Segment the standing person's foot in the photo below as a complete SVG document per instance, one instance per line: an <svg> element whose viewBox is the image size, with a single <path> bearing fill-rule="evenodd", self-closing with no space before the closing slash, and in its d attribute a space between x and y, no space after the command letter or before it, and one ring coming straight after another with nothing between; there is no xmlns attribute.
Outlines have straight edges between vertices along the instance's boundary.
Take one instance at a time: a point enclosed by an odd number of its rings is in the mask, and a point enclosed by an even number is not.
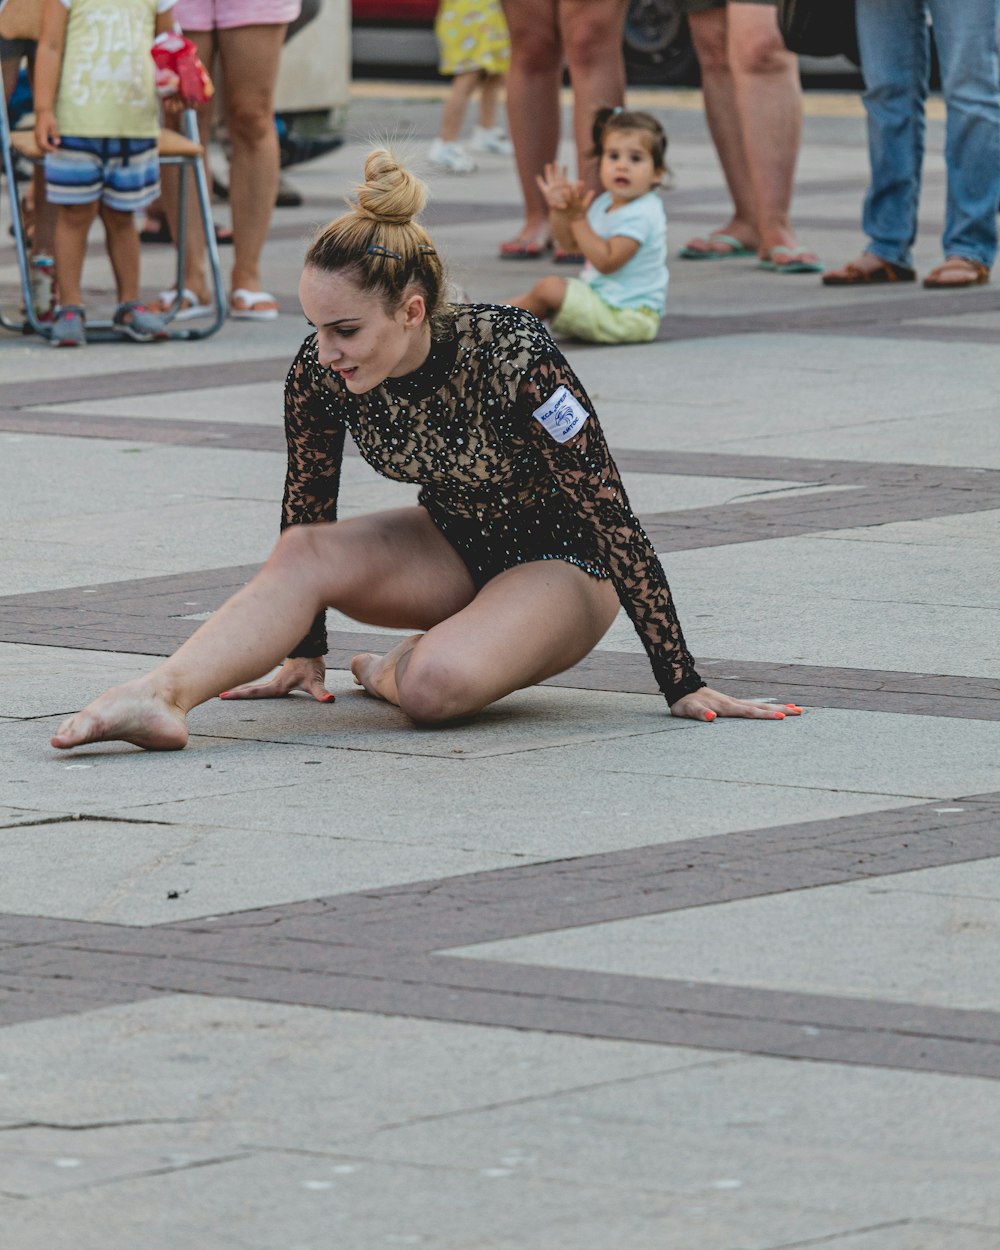
<svg viewBox="0 0 1000 1250"><path fill-rule="evenodd" d="M723 231L715 231L704 237L694 237L678 252L679 258L693 260L718 260L730 258L749 257L757 254L757 244Z"/></svg>
<svg viewBox="0 0 1000 1250"><path fill-rule="evenodd" d="M446 172L457 174L464 174L474 172L477 168L476 162L467 154L462 146L455 142L449 143L439 138L434 140L428 152L428 158L431 164L437 168Z"/></svg>
<svg viewBox="0 0 1000 1250"><path fill-rule="evenodd" d="M539 259L553 246L547 223L534 230L526 226L515 237L500 244L499 259Z"/></svg>
<svg viewBox="0 0 1000 1250"><path fill-rule="evenodd" d="M53 347L73 347L87 344L84 325L85 311L81 305L64 305L58 309L53 320L50 335L50 342Z"/></svg>
<svg viewBox="0 0 1000 1250"><path fill-rule="evenodd" d="M168 338L170 333L162 315L151 311L138 301L132 300L119 304L113 316L113 327L119 334L136 342L147 343Z"/></svg>
<svg viewBox="0 0 1000 1250"><path fill-rule="evenodd" d="M500 127L486 128L477 126L474 131L470 146L476 151L486 153L505 156L511 156L513 152L513 146L511 141Z"/></svg>
<svg viewBox="0 0 1000 1250"><path fill-rule="evenodd" d="M766 249L761 253L757 263L757 268L771 272L785 274L823 273L824 266L815 253L796 244L779 244Z"/></svg>
<svg viewBox="0 0 1000 1250"><path fill-rule="evenodd" d="M923 286L928 289L959 289L988 283L990 271L986 265L968 258L959 256L948 256L943 263L931 271L923 281Z"/></svg>
<svg viewBox="0 0 1000 1250"><path fill-rule="evenodd" d="M910 267L886 260L869 252L865 252L839 269L829 270L822 275L822 284L828 286L850 286L879 285L914 282L916 278L916 272Z"/></svg>
<svg viewBox="0 0 1000 1250"><path fill-rule="evenodd" d="M183 321L213 314L216 310L213 301L207 296L203 298L189 287L184 287L179 296L175 289L167 289L160 292L155 305L150 311L158 314L169 320Z"/></svg>
<svg viewBox="0 0 1000 1250"><path fill-rule="evenodd" d="M106 691L80 712L70 717L61 724L50 740L53 747L65 749L101 741L125 741L149 750L176 750L186 746L188 732L184 716L180 709L149 689L143 678Z"/></svg>
<svg viewBox="0 0 1000 1250"><path fill-rule="evenodd" d="M236 288L231 292L229 311L229 316L234 319L262 321L276 319L279 314L279 305L275 296L265 291L254 291L244 288Z"/></svg>

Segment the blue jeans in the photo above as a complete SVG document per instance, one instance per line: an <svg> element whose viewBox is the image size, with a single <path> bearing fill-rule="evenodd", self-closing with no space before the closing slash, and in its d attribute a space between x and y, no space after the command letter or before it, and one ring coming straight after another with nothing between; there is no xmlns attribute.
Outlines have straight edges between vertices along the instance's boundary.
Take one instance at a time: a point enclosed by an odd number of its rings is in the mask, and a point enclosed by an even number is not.
<svg viewBox="0 0 1000 1250"><path fill-rule="evenodd" d="M945 256L959 256L991 266L997 254L997 214L1000 203L1000 68L997 47L1000 0L857 0L857 25L863 72L872 180L864 202L863 227L870 240L866 250L887 261L912 266L925 138L924 104L927 96L930 60L927 10L933 22L947 115L946 130L947 206L942 244Z"/></svg>

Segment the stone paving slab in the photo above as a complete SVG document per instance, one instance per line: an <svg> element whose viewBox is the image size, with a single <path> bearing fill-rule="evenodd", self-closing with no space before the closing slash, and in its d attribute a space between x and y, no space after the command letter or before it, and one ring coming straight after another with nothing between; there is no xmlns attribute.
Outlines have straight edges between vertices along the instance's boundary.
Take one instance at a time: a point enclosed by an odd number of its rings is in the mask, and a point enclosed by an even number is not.
<svg viewBox="0 0 1000 1250"><path fill-rule="evenodd" d="M1000 868L990 861L908 873L895 880L846 884L664 915L456 950L459 955L637 976L688 977L704 982L761 986L776 990L817 993L974 1010L1000 1011L1000 988L981 971L990 964L1000 922Z"/></svg>

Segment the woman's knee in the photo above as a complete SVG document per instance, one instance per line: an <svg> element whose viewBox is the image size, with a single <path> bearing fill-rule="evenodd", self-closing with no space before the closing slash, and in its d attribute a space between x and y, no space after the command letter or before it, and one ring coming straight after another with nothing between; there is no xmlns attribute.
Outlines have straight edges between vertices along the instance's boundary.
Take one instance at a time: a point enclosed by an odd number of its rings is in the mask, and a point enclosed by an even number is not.
<svg viewBox="0 0 1000 1250"><path fill-rule="evenodd" d="M426 649L422 656L419 645L408 655L405 670L401 675L397 669L397 686L400 709L418 724L440 723L477 712L483 705L473 674L464 671L460 663L430 654Z"/></svg>
<svg viewBox="0 0 1000 1250"><path fill-rule="evenodd" d="M235 145L247 149L256 149L276 139L273 116L264 100L253 99L232 103L226 117L231 142Z"/></svg>
<svg viewBox="0 0 1000 1250"><path fill-rule="evenodd" d="M738 37L731 40L729 57L732 67L745 74L766 76L798 72L795 56L786 49L776 24L757 22L752 29L741 30Z"/></svg>

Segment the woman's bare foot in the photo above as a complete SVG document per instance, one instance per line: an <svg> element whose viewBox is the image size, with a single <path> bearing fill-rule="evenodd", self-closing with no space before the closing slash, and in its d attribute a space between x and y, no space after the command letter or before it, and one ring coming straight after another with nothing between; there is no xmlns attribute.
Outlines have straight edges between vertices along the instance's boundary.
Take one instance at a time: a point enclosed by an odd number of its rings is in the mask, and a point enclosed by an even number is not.
<svg viewBox="0 0 1000 1250"><path fill-rule="evenodd" d="M110 689L82 710L62 723L51 739L52 746L63 750L94 742L116 740L128 742L148 750L176 750L184 747L188 739L188 731L182 711L142 682L138 681Z"/></svg>
<svg viewBox="0 0 1000 1250"><path fill-rule="evenodd" d="M423 635L417 634L405 639L385 655L381 656L371 653L361 653L353 657L351 664L351 670L356 683L361 686L372 696L398 705L399 698L396 680L396 670L400 661L412 651Z"/></svg>

